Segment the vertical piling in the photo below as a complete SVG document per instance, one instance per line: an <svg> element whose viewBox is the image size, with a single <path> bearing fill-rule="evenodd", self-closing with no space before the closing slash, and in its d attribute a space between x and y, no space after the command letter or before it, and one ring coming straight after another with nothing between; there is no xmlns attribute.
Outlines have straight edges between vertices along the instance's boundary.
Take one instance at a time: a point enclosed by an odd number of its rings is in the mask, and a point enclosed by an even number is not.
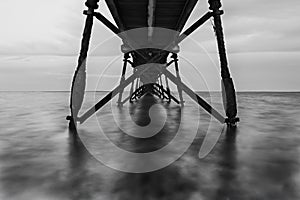
<svg viewBox="0 0 300 200"><path fill-rule="evenodd" d="M171 95L169 85L168 79L166 75L165 75L166 89L168 97L168 103L172 102L171 101Z"/></svg>
<svg viewBox="0 0 300 200"><path fill-rule="evenodd" d="M178 61L178 57L176 53L172 53L174 54L171 57L174 59L175 63L175 69L178 82L182 83L181 82L181 79L179 71ZM182 94L182 89L180 85L181 84L177 84L178 93L180 101L181 106L184 106L184 102Z"/></svg>
<svg viewBox="0 0 300 200"><path fill-rule="evenodd" d="M226 115L228 118L228 124L235 124L237 120L236 116L237 114L237 109L235 91L233 82L230 73L228 66L228 62L227 59L225 46L224 41L224 35L222 25L221 16L224 12L220 9L222 5L220 0L208 0L209 4L209 9L213 11L214 25L217 42L218 49L221 68L222 86L222 91L224 108L225 108Z"/></svg>
<svg viewBox="0 0 300 200"><path fill-rule="evenodd" d="M125 76L127 64L129 57L130 59L129 53L125 53L124 55L123 64L122 73L120 81L120 86L125 80ZM124 89L122 89L119 94L118 102L118 106L122 106L122 94L123 96Z"/></svg>
<svg viewBox="0 0 300 200"><path fill-rule="evenodd" d="M80 55L79 53L78 64L76 70L74 74L71 89L70 107L71 111L71 115L66 118L70 121L69 126L72 129L76 128L76 124L78 116L79 111L82 105L84 98L85 89L86 81L86 61L91 35L93 23L93 16L94 10L98 8L98 4L99 0L87 0L85 4L88 8L88 12L85 12L87 16L86 17L85 25L82 37Z"/></svg>

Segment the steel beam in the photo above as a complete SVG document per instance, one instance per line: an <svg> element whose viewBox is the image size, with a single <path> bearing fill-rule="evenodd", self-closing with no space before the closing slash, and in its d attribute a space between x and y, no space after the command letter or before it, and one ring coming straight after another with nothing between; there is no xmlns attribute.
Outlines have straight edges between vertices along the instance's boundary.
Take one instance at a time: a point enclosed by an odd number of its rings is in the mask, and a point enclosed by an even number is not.
<svg viewBox="0 0 300 200"><path fill-rule="evenodd" d="M83 101L85 92L86 78L86 64L87 54L88 52L92 29L93 23L93 15L94 9L98 7L96 3L98 2L96 1L90 1L90 0L86 2L86 6L90 6L86 14L87 15L84 29L82 37L80 55L79 53L78 64L76 70L74 74L71 89L70 106L71 112L71 116L66 117L70 122L69 126L73 129L74 128L75 130L76 126L76 123L79 111L81 108Z"/></svg>
<svg viewBox="0 0 300 200"><path fill-rule="evenodd" d="M125 78L127 63L128 59L130 58L129 53L125 53L124 56L123 62L123 66L122 73L120 81L120 85L124 82ZM124 90L125 89L122 89L119 94L118 105L121 106L122 104L122 97Z"/></svg>
<svg viewBox="0 0 300 200"><path fill-rule="evenodd" d="M229 125L235 125L235 123L240 119L236 118L237 112L237 108L235 92L234 85L229 71L224 40L224 35L222 26L221 15L224 13L220 9L222 5L221 4L220 0L209 0L209 5L210 5L209 9L213 11L214 25L215 32L216 36L220 62L221 68L222 86L223 102L227 118L229 119L227 120Z"/></svg>
<svg viewBox="0 0 300 200"><path fill-rule="evenodd" d="M121 33L120 29L113 24L106 18L100 13L98 12L94 12L93 15L108 28L114 33L120 37L120 33Z"/></svg>
<svg viewBox="0 0 300 200"><path fill-rule="evenodd" d="M191 34L202 25L213 16L213 13L212 12L208 12L205 14L193 24L181 34L180 35L177 40L177 44L178 44L184 40L185 38Z"/></svg>
<svg viewBox="0 0 300 200"><path fill-rule="evenodd" d="M178 82L182 82L181 79L179 72L178 59L177 53L176 55L175 52L172 56L173 59L175 64L175 69ZM177 84L177 88L180 101L181 106L184 106L184 102L182 94L182 89L180 84Z"/></svg>
<svg viewBox="0 0 300 200"><path fill-rule="evenodd" d="M162 72L163 73L176 85L179 85L186 94L188 95L205 110L219 121L219 122L224 123L225 123L226 119L216 110L203 99L194 92L186 85L182 82L179 82L176 76L175 76L170 72L166 69L163 69Z"/></svg>
<svg viewBox="0 0 300 200"><path fill-rule="evenodd" d="M96 104L86 111L83 115L78 118L78 120L81 124L84 122L95 113L102 107L107 103L121 91L136 79L137 75L138 74L134 74L130 76L130 77L123 81L123 83L119 85L115 88L103 98Z"/></svg>
<svg viewBox="0 0 300 200"><path fill-rule="evenodd" d="M181 32L184 27L184 26L186 23L192 12L192 11L197 3L199 1L197 0L190 0L186 1L185 5L178 21L176 26L176 30L179 32Z"/></svg>

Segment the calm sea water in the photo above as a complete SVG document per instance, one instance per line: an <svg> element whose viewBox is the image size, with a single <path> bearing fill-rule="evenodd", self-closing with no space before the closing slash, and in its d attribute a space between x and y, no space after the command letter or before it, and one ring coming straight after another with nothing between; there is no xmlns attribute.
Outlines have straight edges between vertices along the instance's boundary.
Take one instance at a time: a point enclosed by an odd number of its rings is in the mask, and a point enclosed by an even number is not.
<svg viewBox="0 0 300 200"><path fill-rule="evenodd" d="M208 116L203 113L197 136L187 152L174 163L158 171L140 174L127 173L114 170L97 161L86 149L79 138L74 136L68 129L68 124L65 118L69 113L69 92L0 92L0 200L109 200L113 199L132 200L152 200L156 199L169 200L186 200L190 199L199 200L255 200L300 200L300 93L238 93L239 113L241 120L236 131L224 131L212 152L206 158L199 160L198 155L199 149L208 125ZM174 131L178 129L178 122L183 121L185 134L195 131L190 128L198 116L198 106L186 97L185 115L179 115L181 109L173 103L166 107L169 122L163 133L151 140L133 139L127 136L112 122L110 106L103 108L98 115L102 127L108 134L109 139L122 148L130 151L141 152L148 152L162 147L172 140ZM108 145L99 143L93 138L99 129L99 125L81 125L79 129L79 136L96 147L98 151L109 152ZM127 114L128 106L124 106L119 112L119 120L124 123L126 128L131 129L127 122L131 117ZM222 111L219 94L213 94L213 101L218 110ZM87 94L87 101L83 109L88 108L93 102L93 94ZM137 123L145 123L148 119L137 116ZM97 93L95 98L99 98L106 93ZM208 93L201 93L206 98Z"/></svg>

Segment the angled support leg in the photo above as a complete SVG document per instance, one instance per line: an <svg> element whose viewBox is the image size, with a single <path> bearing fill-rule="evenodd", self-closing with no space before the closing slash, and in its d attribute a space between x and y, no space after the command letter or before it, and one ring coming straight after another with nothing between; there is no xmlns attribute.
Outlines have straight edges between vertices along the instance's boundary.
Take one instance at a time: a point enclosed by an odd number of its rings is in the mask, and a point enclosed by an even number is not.
<svg viewBox="0 0 300 200"><path fill-rule="evenodd" d="M125 53L124 56L123 63L124 61L123 65L122 74L120 82L120 85L124 82L125 78L126 69L128 60L130 58L129 53ZM122 106L123 105L122 102L122 97L124 90L122 89L119 94L118 105L118 106Z"/></svg>
<svg viewBox="0 0 300 200"><path fill-rule="evenodd" d="M164 89L161 76L160 74L157 80L158 84L158 88L160 95L160 97L162 100L166 98L165 94L164 93Z"/></svg>
<svg viewBox="0 0 300 200"><path fill-rule="evenodd" d="M128 99L131 104L132 102L130 99L134 91L134 83L135 85L134 79L131 84L131 87L130 92L128 98L126 98L126 101L124 99L124 103L125 103ZM137 72L136 71L135 67L133 70L133 73ZM138 81L138 79L135 80Z"/></svg>
<svg viewBox="0 0 300 200"><path fill-rule="evenodd" d="M180 82L181 82L180 74L179 73L178 58L177 54L175 52L172 56L173 60L174 58L175 64L176 75L179 83ZM177 84L177 88L180 101L181 106L184 106L184 102L182 94L182 89L180 84Z"/></svg>
<svg viewBox="0 0 300 200"><path fill-rule="evenodd" d="M134 86L134 80L131 84L130 93L129 91L129 96L131 96L133 92Z"/></svg>
<svg viewBox="0 0 300 200"><path fill-rule="evenodd" d="M119 85L115 88L103 98L96 104L83 114L83 115L78 118L78 120L81 124L85 122L86 120L94 114L107 103L114 97L123 90L131 83L135 80L138 75L136 73L130 76L130 77L123 81L123 83Z"/></svg>
<svg viewBox="0 0 300 200"><path fill-rule="evenodd" d="M134 81L132 81L130 90L129 95L129 96L122 101L122 105L123 105L128 101L129 101L131 96L133 93L134 85Z"/></svg>
<svg viewBox="0 0 300 200"><path fill-rule="evenodd" d="M136 91L139 87L139 84L140 78L138 78L136 80L136 84L135 89Z"/></svg>
<svg viewBox="0 0 300 200"><path fill-rule="evenodd" d="M161 85L161 88L160 88L162 92L162 93L165 97L165 98L169 98L169 102L170 101L172 100L178 104L180 104L180 101L170 93L170 89L169 91L164 89ZM169 96L167 97L163 94L167 94Z"/></svg>
<svg viewBox="0 0 300 200"><path fill-rule="evenodd" d="M188 95L197 103L202 107L209 113L216 118L219 122L224 123L225 123L225 118L217 111L203 99L195 93L186 85L183 82L179 81L178 80L173 74L166 69L163 69L162 72L163 73L175 84L178 86L180 86L184 92Z"/></svg>
<svg viewBox="0 0 300 200"><path fill-rule="evenodd" d="M86 60L89 47L89 44L92 30L93 22L93 17L94 9L95 9L99 8L97 4L99 0L87 0L86 3L85 3L89 10L84 13L87 15L81 43L81 48L78 60L78 64L75 72L73 78L71 89L70 107L71 111L71 116L66 117L70 121L69 124L69 128L75 130L76 130L76 123L78 116L79 111L82 105L82 103L84 98L86 79Z"/></svg>
<svg viewBox="0 0 300 200"><path fill-rule="evenodd" d="M127 97L121 102L123 106L129 99L130 101L130 96Z"/></svg>
<svg viewBox="0 0 300 200"><path fill-rule="evenodd" d="M234 86L230 73L228 66L228 62L227 59L225 46L224 41L224 37L221 19L221 14L223 14L223 10L220 10L221 6L221 4L220 0L208 0L210 6L209 9L213 11L214 25L218 48L221 68L222 86L223 102L227 118L226 123L231 126L233 126L240 120L236 117L237 113L237 108L235 92Z"/></svg>
<svg viewBox="0 0 300 200"><path fill-rule="evenodd" d="M166 89L166 90L168 97L168 103L172 102L171 101L171 98L170 97L171 93L170 90L167 76L165 75Z"/></svg>

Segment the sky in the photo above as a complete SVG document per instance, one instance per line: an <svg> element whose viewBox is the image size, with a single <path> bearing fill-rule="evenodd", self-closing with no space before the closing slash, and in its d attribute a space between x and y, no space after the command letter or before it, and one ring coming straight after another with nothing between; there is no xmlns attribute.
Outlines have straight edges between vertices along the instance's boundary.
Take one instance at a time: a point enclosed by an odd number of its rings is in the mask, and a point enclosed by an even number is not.
<svg viewBox="0 0 300 200"><path fill-rule="evenodd" d="M77 60L85 17L81 12L85 9L84 1L64 0L18 0L12 1L0 0L0 87L0 91L69 91ZM300 91L300 25L300 0L245 0L241 1L231 0L223 0L223 8L226 13L222 16L230 70L235 83L236 91ZM192 87L196 90L220 90L220 72L215 38L210 21L205 24L181 44L180 65L183 78ZM87 90L111 90L118 82L122 64L122 56L120 50L121 41L99 22L95 21L94 25L87 71L88 75ZM207 11L207 1L200 0L188 21L187 26L191 24ZM102 0L99 9L107 18L112 19L103 0ZM197 70L198 76L191 71ZM201 81L197 82L200 77Z"/></svg>

